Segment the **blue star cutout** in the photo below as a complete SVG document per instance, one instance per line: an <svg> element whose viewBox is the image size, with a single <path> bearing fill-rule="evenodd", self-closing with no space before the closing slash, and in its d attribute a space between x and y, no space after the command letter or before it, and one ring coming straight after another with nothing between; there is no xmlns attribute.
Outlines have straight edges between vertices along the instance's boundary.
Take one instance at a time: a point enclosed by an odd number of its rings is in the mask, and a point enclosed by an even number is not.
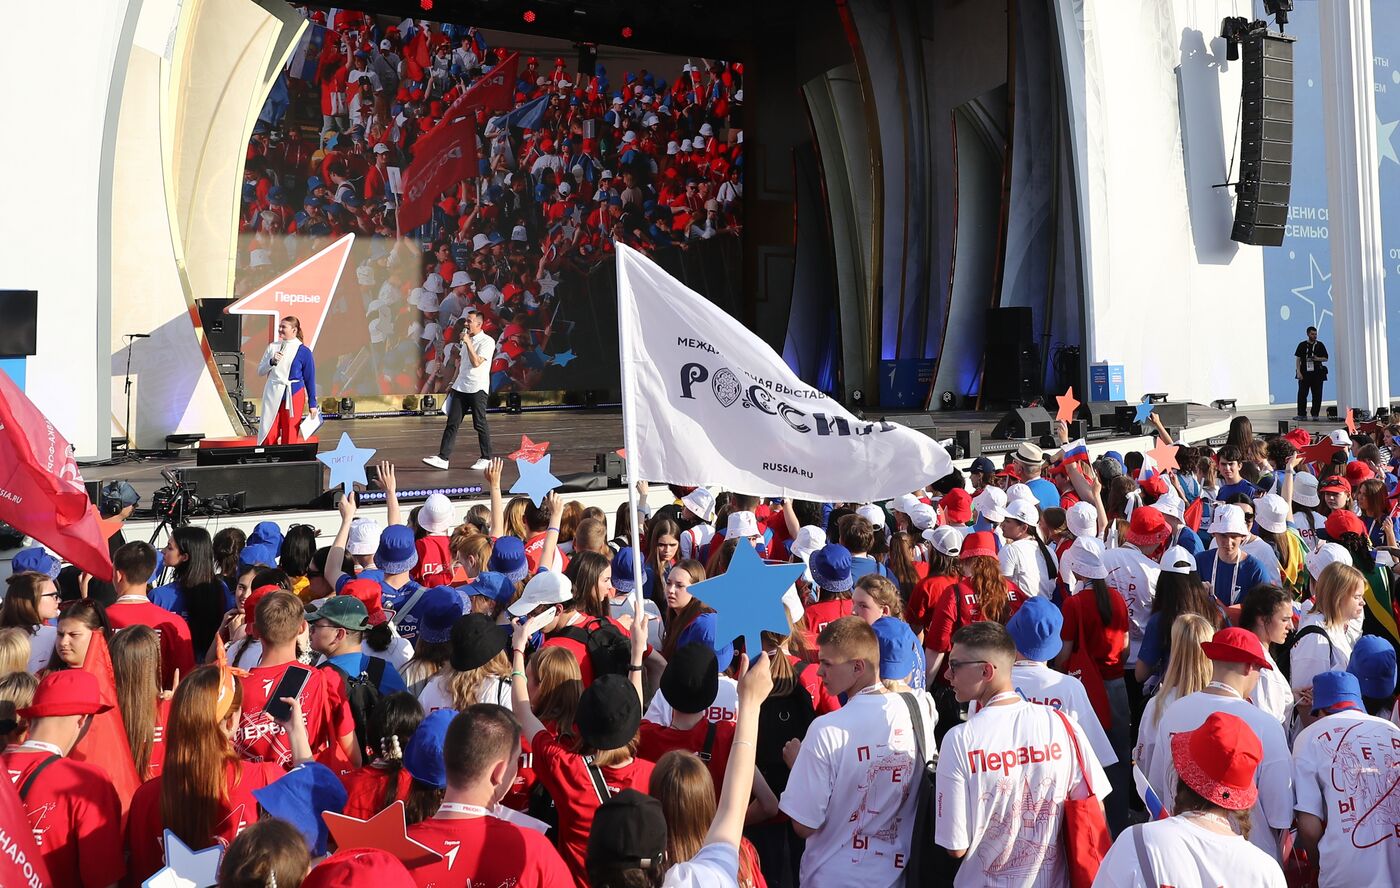
<svg viewBox="0 0 1400 888"><path fill-rule="evenodd" d="M356 482L367 485L365 466L377 451L374 449L356 448L347 433L343 432L335 450L316 454L318 460L330 468L330 479L328 487L342 486L346 495L350 495Z"/></svg>
<svg viewBox="0 0 1400 888"><path fill-rule="evenodd" d="M745 639L745 650L752 657L762 650L760 632L770 631L785 635L790 631L782 596L804 572L802 563L765 566L753 546L742 543L736 547L732 561L725 573L697 584L692 588L691 594L716 611L716 640L725 643L741 636Z"/></svg>
<svg viewBox="0 0 1400 888"><path fill-rule="evenodd" d="M164 842L166 867L143 884L150 885L153 881L157 885L178 884L171 881L157 881L167 869L178 878L198 888L211 888L217 884L219 866L225 847L217 844L199 851L193 851L167 828L164 832Z"/></svg>
<svg viewBox="0 0 1400 888"><path fill-rule="evenodd" d="M538 508L547 494L561 485L561 481L550 472L552 454L546 453L539 461L532 463L521 458L515 461L519 477L509 492L513 494L522 493L528 496Z"/></svg>
<svg viewBox="0 0 1400 888"><path fill-rule="evenodd" d="M576 358L575 352L574 354L571 349L555 354L552 359L552 363L560 367L565 367L569 363Z"/></svg>
<svg viewBox="0 0 1400 888"><path fill-rule="evenodd" d="M1144 401L1136 406L1135 418L1134 422L1140 424L1146 422L1155 409L1155 405L1148 401Z"/></svg>

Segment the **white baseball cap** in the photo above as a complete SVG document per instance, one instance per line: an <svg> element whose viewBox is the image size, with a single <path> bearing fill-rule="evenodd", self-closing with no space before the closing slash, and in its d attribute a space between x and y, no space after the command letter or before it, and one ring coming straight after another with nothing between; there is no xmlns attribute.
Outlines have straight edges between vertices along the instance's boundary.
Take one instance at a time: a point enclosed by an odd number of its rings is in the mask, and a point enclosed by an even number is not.
<svg viewBox="0 0 1400 888"><path fill-rule="evenodd" d="M917 503L908 513L911 521L918 530L924 530L935 525L937 520L936 510L932 506L922 503Z"/></svg>
<svg viewBox="0 0 1400 888"><path fill-rule="evenodd" d="M960 553L965 535L955 527L945 525L926 530L922 533L923 538L930 543L935 550L947 556L956 557Z"/></svg>
<svg viewBox="0 0 1400 888"><path fill-rule="evenodd" d="M682 505L703 522L708 522L714 519L714 510L715 496L710 490L704 487L699 487L684 496L681 500Z"/></svg>
<svg viewBox="0 0 1400 888"><path fill-rule="evenodd" d="M883 510L877 506L868 504L858 507L856 511L858 515L866 519L874 528L883 528L885 525L885 515Z"/></svg>
<svg viewBox="0 0 1400 888"><path fill-rule="evenodd" d="M511 241L524 242L528 241L528 233L526 227L523 225L517 225L512 228Z"/></svg>
<svg viewBox="0 0 1400 888"><path fill-rule="evenodd" d="M366 556L375 554L383 528L378 522L367 518L356 518L352 522L349 532L345 551L351 556Z"/></svg>
<svg viewBox="0 0 1400 888"><path fill-rule="evenodd" d="M558 191L560 195L568 195L572 189L569 181L565 181L558 184Z"/></svg>
<svg viewBox="0 0 1400 888"><path fill-rule="evenodd" d="M1291 512L1289 505L1280 495L1269 493L1255 500L1255 521L1258 526L1272 533L1284 533L1287 529L1287 525Z"/></svg>
<svg viewBox="0 0 1400 888"><path fill-rule="evenodd" d="M747 538L759 535L759 530L755 514L751 511L737 511L729 514L727 524L725 539Z"/></svg>
<svg viewBox="0 0 1400 888"><path fill-rule="evenodd" d="M812 554L824 547L827 543L827 537L825 532L822 528L811 525L803 525L799 530L790 547L791 555L798 558L805 563Z"/></svg>
<svg viewBox="0 0 1400 888"><path fill-rule="evenodd" d="M1086 501L1079 501L1066 511L1066 525L1074 537L1093 537L1097 535L1097 510L1093 503Z"/></svg>
<svg viewBox="0 0 1400 888"><path fill-rule="evenodd" d="M894 499L891 503L890 507L891 511L903 513L907 515L912 514L912 509L916 506L921 504L921 499L913 494L902 494Z"/></svg>
<svg viewBox="0 0 1400 888"><path fill-rule="evenodd" d="M1159 560L1159 566L1162 571L1176 574L1187 575L1196 571L1196 562L1190 551L1180 545L1168 547Z"/></svg>
<svg viewBox="0 0 1400 888"><path fill-rule="evenodd" d="M390 149L386 143L378 143L373 147L373 152L377 154L388 154Z"/></svg>
<svg viewBox="0 0 1400 888"><path fill-rule="evenodd" d="M1339 562L1353 567L1353 562L1350 552L1338 543L1326 542L1319 546L1316 551L1306 557L1306 566L1309 574L1314 580L1318 579L1325 568L1334 563Z"/></svg>
<svg viewBox="0 0 1400 888"><path fill-rule="evenodd" d="M1340 447L1349 448L1353 442L1346 430L1342 429L1337 429L1328 433L1328 437L1333 444Z"/></svg>
<svg viewBox="0 0 1400 888"><path fill-rule="evenodd" d="M1020 500L1024 500L1038 503L1038 499L1028 486L1023 483L1016 483L1007 488L1006 493L1008 503Z"/></svg>
<svg viewBox="0 0 1400 888"><path fill-rule="evenodd" d="M800 623L805 612L803 605L795 584L783 593L782 601L790 620L794 624Z"/></svg>
<svg viewBox="0 0 1400 888"><path fill-rule="evenodd" d="M1037 526L1039 521L1039 510L1033 502L1023 499L1014 499L1009 502L1004 510L1006 518L1019 521L1033 528Z"/></svg>
<svg viewBox="0 0 1400 888"><path fill-rule="evenodd" d="M527 583L519 599L508 608L508 613L517 618L525 616L541 605L561 604L573 600L572 584L569 578L558 572L550 570L535 575Z"/></svg>
<svg viewBox="0 0 1400 888"><path fill-rule="evenodd" d="M455 521L451 502L446 496L440 493L435 493L428 496L419 512L418 523L428 534L435 534L440 533L452 527Z"/></svg>

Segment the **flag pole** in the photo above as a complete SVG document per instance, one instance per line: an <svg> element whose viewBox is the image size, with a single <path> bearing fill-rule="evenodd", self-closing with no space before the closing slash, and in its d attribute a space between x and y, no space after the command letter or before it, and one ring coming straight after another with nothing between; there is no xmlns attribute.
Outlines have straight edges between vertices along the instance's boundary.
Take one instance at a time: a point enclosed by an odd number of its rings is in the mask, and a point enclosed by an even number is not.
<svg viewBox="0 0 1400 888"><path fill-rule="evenodd" d="M640 526L638 510L637 479L630 466L636 466L637 439L632 399L635 395L630 368L632 342L630 332L633 328L634 316L632 300L623 296L622 250L629 249L616 238L614 244L617 284L618 332L624 445L628 469L625 476L630 520L630 541L633 549L635 585L631 596L634 608L642 594L645 572L640 544Z"/></svg>

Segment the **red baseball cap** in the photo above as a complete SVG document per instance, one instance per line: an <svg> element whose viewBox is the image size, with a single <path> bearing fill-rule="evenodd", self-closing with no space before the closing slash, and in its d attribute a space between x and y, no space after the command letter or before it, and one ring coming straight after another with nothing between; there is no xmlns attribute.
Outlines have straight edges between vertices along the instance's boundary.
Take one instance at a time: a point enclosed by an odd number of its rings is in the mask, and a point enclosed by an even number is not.
<svg viewBox="0 0 1400 888"><path fill-rule="evenodd" d="M1179 778L1203 797L1221 807L1230 810L1244 810L1252 807L1258 797L1255 775L1262 758L1262 744L1252 728L1240 717L1222 712L1214 712L1194 731L1176 733L1171 736L1173 763Z"/></svg>
<svg viewBox="0 0 1400 888"><path fill-rule="evenodd" d="M994 533L987 531L980 531L969 534L965 539L960 554L960 559L966 559L976 556L989 556L994 558L998 556Z"/></svg>
<svg viewBox="0 0 1400 888"><path fill-rule="evenodd" d="M1344 534L1354 533L1364 538L1368 536L1366 529L1358 516L1349 510L1337 509L1328 515L1324 527L1327 536L1334 540L1339 540Z"/></svg>
<svg viewBox="0 0 1400 888"><path fill-rule="evenodd" d="M301 883L302 888L416 888L416 883L404 864L390 853L379 849L360 848L339 851L324 860L312 870Z"/></svg>
<svg viewBox="0 0 1400 888"><path fill-rule="evenodd" d="M258 603L270 592L281 590L283 587L273 584L267 584L255 588L244 602L245 631L256 638L255 621L255 613Z"/></svg>
<svg viewBox="0 0 1400 888"><path fill-rule="evenodd" d="M1340 491L1349 494L1352 492L1352 485L1344 475L1336 474L1327 477L1321 481L1318 488L1320 493Z"/></svg>
<svg viewBox="0 0 1400 888"><path fill-rule="evenodd" d="M939 504L948 522L958 524L965 524L971 520L971 495L963 488L954 488L942 497Z"/></svg>
<svg viewBox="0 0 1400 888"><path fill-rule="evenodd" d="M111 709L111 705L103 703L96 677L90 673L79 669L68 669L50 673L39 682L32 704L16 711L19 716L27 719L49 717L98 714Z"/></svg>
<svg viewBox="0 0 1400 888"><path fill-rule="evenodd" d="M387 618L382 605L382 588L376 580L370 579L355 579L347 582L342 586L339 594L351 596L361 601L365 607L369 625L374 626L385 622Z"/></svg>
<svg viewBox="0 0 1400 888"><path fill-rule="evenodd" d="M1345 472L1345 478L1354 489L1364 482L1373 479L1375 475L1370 466L1360 460L1354 460L1346 465Z"/></svg>
<svg viewBox="0 0 1400 888"><path fill-rule="evenodd" d="M1201 643L1202 651L1213 661L1240 663L1254 665L1261 669L1269 669L1273 668L1266 656L1261 643L1254 633L1245 629L1236 627L1227 627L1216 632L1211 641Z"/></svg>

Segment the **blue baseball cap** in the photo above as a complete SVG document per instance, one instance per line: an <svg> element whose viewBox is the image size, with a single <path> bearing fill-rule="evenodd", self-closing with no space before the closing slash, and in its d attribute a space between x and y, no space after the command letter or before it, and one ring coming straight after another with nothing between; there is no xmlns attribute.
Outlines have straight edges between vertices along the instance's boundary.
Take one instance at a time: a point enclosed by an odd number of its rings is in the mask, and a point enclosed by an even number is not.
<svg viewBox="0 0 1400 888"><path fill-rule="evenodd" d="M1349 672L1334 670L1315 675L1313 681L1313 712L1324 711L1330 713L1346 710L1365 711L1357 676Z"/></svg>
<svg viewBox="0 0 1400 888"><path fill-rule="evenodd" d="M1364 635L1359 638L1354 647L1346 670L1357 678L1361 694L1365 697L1376 699L1386 699L1395 693L1397 681L1397 660L1395 648L1383 637L1372 635Z"/></svg>
<svg viewBox="0 0 1400 888"><path fill-rule="evenodd" d="M969 468L969 473L981 473L989 476L995 474L996 469L994 464L988 457L980 456L973 460Z"/></svg>
<svg viewBox="0 0 1400 888"><path fill-rule="evenodd" d="M412 529L404 525L391 525L382 531L375 555L375 565L387 575L405 573L418 564L418 558Z"/></svg>
<svg viewBox="0 0 1400 888"><path fill-rule="evenodd" d="M447 783L443 750L447 729L459 711L451 709L438 709L427 715L410 738L404 752L404 766L415 780L437 788L446 788Z"/></svg>
<svg viewBox="0 0 1400 888"><path fill-rule="evenodd" d="M487 567L489 571L503 574L512 583L517 583L527 575L529 567L525 554L523 541L515 536L502 536L495 541Z"/></svg>
<svg viewBox="0 0 1400 888"><path fill-rule="evenodd" d="M1032 596L1025 601L1005 626L1013 639L1019 653L1027 659L1044 662L1050 660L1060 652L1063 646L1060 634L1063 624L1062 612L1044 596Z"/></svg>
<svg viewBox="0 0 1400 888"><path fill-rule="evenodd" d="M464 609L462 599L453 587L442 585L427 589L414 611L419 616L418 627L418 640L434 645L450 641L452 626L464 613Z"/></svg>
<svg viewBox="0 0 1400 888"><path fill-rule="evenodd" d="M809 569L814 581L822 590L830 592L848 592L853 586L851 553L846 547L833 543L825 546L810 556Z"/></svg>
<svg viewBox="0 0 1400 888"><path fill-rule="evenodd" d="M880 678L888 680L903 680L908 678L915 668L917 661L916 647L920 644L917 637L907 623L895 617L887 616L877 620L872 626L879 642L880 656Z"/></svg>
<svg viewBox="0 0 1400 888"><path fill-rule="evenodd" d="M634 566L635 554L631 546L619 548L612 561L612 585L618 592L631 593L636 587Z"/></svg>
<svg viewBox="0 0 1400 888"><path fill-rule="evenodd" d="M269 815L289 822L301 832L313 857L319 857L327 853L328 828L322 816L325 811L342 813L348 799L347 788L330 768L312 761L295 767L284 776L252 793L259 804Z"/></svg>
<svg viewBox="0 0 1400 888"><path fill-rule="evenodd" d="M13 573L30 572L40 573L52 579L56 578L61 567L61 561L49 553L41 546L34 546L21 550L11 558L11 566Z"/></svg>

